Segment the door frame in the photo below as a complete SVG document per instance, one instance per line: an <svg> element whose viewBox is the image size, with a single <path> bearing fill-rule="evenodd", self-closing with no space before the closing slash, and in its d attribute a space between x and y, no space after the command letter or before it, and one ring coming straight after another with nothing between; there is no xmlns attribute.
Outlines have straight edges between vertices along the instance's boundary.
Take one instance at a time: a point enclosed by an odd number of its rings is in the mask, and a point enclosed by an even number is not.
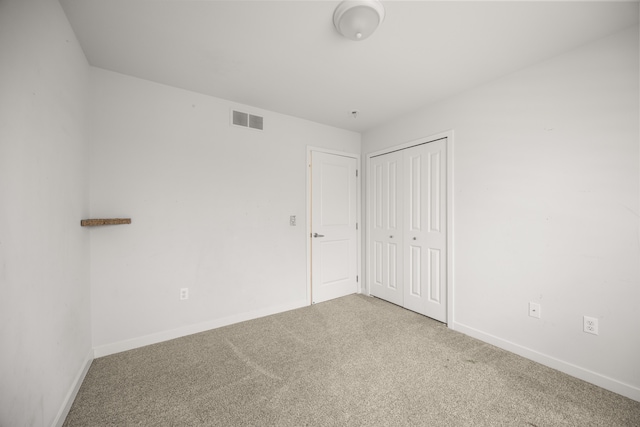
<svg viewBox="0 0 640 427"><path fill-rule="evenodd" d="M447 200L446 207L447 224L446 229L447 259L447 280L446 284L447 300L447 312L446 321L448 328L453 329L455 324L454 319L454 244L454 173L454 130L449 130L440 133L420 138L386 148L367 154L365 163L366 172L365 179L366 183L365 196L366 215L365 250L365 266L364 277L361 281L361 292L370 296L369 281L368 273L371 265L370 234L371 213L369 196L371 189L371 158L441 139L446 138L447 168L446 178L447 182L446 196Z"/></svg>
<svg viewBox="0 0 640 427"><path fill-rule="evenodd" d="M361 157L359 153L347 152L319 147L313 146L307 146L306 189L306 194L307 198L306 205L306 235L305 233L307 252L306 251L307 269L307 292L306 297L307 305L312 305L312 279L311 272L312 266L311 253L311 213L312 215L311 172L312 152L322 152L322 153L354 158L356 159L358 173L356 181L356 221L358 225L356 232L356 252L357 292L364 293L364 279L362 269L362 230L363 226L361 205L362 201L361 193L362 173Z"/></svg>

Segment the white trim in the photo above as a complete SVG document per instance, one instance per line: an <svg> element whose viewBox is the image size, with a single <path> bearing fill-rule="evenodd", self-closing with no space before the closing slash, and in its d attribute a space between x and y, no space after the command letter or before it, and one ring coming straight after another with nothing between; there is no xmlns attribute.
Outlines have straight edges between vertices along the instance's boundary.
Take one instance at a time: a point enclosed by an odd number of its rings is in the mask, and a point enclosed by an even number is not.
<svg viewBox="0 0 640 427"><path fill-rule="evenodd" d="M237 314L222 318L178 328L113 343L99 346L94 348L95 357L97 358L149 345L198 333L241 322L255 319L307 306L308 304L303 299L296 302L274 307L269 307L249 312Z"/></svg>
<svg viewBox="0 0 640 427"><path fill-rule="evenodd" d="M389 147L370 153L366 155L366 187L365 191L366 221L366 232L365 251L366 257L365 266L365 277L363 277L363 289L365 289L365 283L368 283L368 274L370 263L370 253L368 243L370 240L370 211L367 198L370 191L370 168L371 158L377 156L400 150L441 139L446 138L447 172L447 322L447 326L451 329L455 329L454 310L454 270L453 268L454 260L454 183L454 131L450 130ZM365 294L370 295L368 288Z"/></svg>
<svg viewBox="0 0 640 427"><path fill-rule="evenodd" d="M640 402L640 388L597 373L531 349L470 327L460 323L456 323L454 329L459 332L523 357L587 382L621 395Z"/></svg>
<svg viewBox="0 0 640 427"><path fill-rule="evenodd" d="M359 280L358 287L361 293L364 293L364 281L361 258L362 250L362 230L364 225L362 219L362 194L361 190L362 176L362 170L361 157L359 153L347 152L329 149L313 146L307 146L307 165L306 188L307 200L306 205L307 211L306 215L307 267L307 299L308 305L312 305L311 282L311 241L309 237L311 233L311 154L313 151L342 156L356 159L358 174L356 184L356 219L358 226L356 237L357 250L356 259L357 265L356 267Z"/></svg>
<svg viewBox="0 0 640 427"><path fill-rule="evenodd" d="M450 329L455 329L454 290L454 264L455 260L454 253L454 232L455 228L454 217L454 152L454 131L450 130L445 132L447 139L447 235L447 324Z"/></svg>
<svg viewBox="0 0 640 427"><path fill-rule="evenodd" d="M306 193L306 228L305 232L306 248L306 298L308 306L312 304L311 287L311 241L309 237L311 234L311 156L312 148L307 145L306 174L306 185L305 189Z"/></svg>
<svg viewBox="0 0 640 427"><path fill-rule="evenodd" d="M88 371L94 358L94 353L93 349L90 349L86 356L84 361L81 367L63 401L63 404L52 424L53 427L61 427L64 423L74 401Z"/></svg>

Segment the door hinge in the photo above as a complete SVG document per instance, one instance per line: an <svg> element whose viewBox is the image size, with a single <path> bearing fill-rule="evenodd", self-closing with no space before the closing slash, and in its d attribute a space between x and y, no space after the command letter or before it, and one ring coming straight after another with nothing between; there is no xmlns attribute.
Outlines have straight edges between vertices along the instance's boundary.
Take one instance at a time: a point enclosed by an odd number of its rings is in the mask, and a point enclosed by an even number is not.
<svg viewBox="0 0 640 427"><path fill-rule="evenodd" d="M356 169L355 173L356 171L356 177L358 177L358 170Z"/></svg>
<svg viewBox="0 0 640 427"><path fill-rule="evenodd" d="M356 278L356 282L359 282L359 277L357 274Z"/></svg>
<svg viewBox="0 0 640 427"><path fill-rule="evenodd" d="M358 223L354 224L357 226L355 227L357 231L358 229Z"/></svg>

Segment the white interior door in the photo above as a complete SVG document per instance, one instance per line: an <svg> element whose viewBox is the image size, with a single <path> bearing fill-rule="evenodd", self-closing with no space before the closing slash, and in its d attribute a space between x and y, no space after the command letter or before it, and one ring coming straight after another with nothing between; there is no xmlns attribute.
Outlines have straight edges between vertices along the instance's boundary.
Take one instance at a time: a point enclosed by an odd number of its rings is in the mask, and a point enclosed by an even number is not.
<svg viewBox="0 0 640 427"><path fill-rule="evenodd" d="M357 292L357 179L357 162L356 158L315 151L311 151L311 294L313 303L317 303Z"/></svg>
<svg viewBox="0 0 640 427"><path fill-rule="evenodd" d="M370 187L370 234L369 253L371 258L369 272L370 294L398 305L403 305L403 267L402 262L403 240L403 198L402 186L403 152L396 152L371 159L369 179L371 183Z"/></svg>

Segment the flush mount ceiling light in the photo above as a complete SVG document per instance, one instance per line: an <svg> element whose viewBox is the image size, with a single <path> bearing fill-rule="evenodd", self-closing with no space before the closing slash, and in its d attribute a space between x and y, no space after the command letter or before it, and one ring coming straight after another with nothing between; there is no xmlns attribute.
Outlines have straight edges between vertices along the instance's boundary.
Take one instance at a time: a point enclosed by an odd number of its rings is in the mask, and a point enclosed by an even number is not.
<svg viewBox="0 0 640 427"><path fill-rule="evenodd" d="M379 0L346 0L339 4L334 13L333 22L338 32L347 38L356 41L363 40L370 36L384 20L385 13L384 8Z"/></svg>

